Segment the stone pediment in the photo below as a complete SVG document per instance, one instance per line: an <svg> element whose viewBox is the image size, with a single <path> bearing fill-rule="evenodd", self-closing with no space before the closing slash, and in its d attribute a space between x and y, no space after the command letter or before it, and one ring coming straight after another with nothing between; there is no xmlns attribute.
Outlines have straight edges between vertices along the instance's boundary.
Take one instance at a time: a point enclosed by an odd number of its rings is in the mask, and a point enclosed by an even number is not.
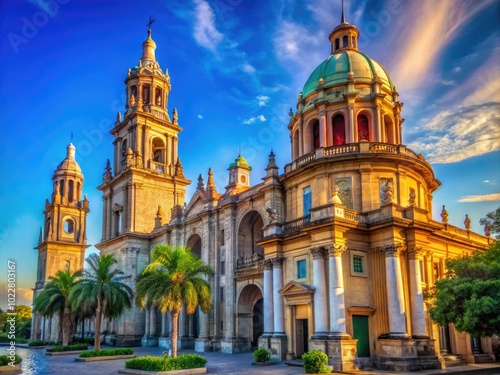
<svg viewBox="0 0 500 375"><path fill-rule="evenodd" d="M185 214L186 217L192 216L204 210L206 201L203 196L198 190L193 196L191 200L187 206L184 214Z"/></svg>
<svg viewBox="0 0 500 375"><path fill-rule="evenodd" d="M310 295L314 294L315 289L312 287L304 285L295 281L290 281L281 289L279 291L280 294L285 297L292 296L303 296Z"/></svg>

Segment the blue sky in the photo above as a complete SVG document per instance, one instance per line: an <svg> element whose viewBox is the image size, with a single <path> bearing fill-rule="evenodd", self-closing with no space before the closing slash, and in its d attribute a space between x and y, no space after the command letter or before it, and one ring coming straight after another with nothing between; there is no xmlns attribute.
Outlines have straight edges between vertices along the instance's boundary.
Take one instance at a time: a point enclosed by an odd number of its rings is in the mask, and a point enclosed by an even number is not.
<svg viewBox="0 0 500 375"><path fill-rule="evenodd" d="M172 85L168 109L178 108L180 125L184 130L180 136L180 154L187 176L195 182L199 173L206 175L209 167L213 167L216 185L221 192L227 181L227 166L237 157L239 147L253 168L252 181L259 184L271 148L275 151L280 168L290 161L289 135L287 129L289 107L295 108L297 96L310 73L330 52L328 34L340 21L340 0L267 1L261 0L110 1L84 0L18 0L0 3L1 44L0 77L0 149L2 181L0 188L0 286L5 284L8 257L18 262L18 303L29 303L36 275L36 247L45 202L52 190L51 174L64 156L72 133L79 163L85 175L84 192L90 200L91 212L88 217L88 244L100 242L101 220L101 196L98 190L106 159L112 157L112 136L107 133L119 112L124 110L124 82L128 68L135 66L140 58L150 16L154 17L153 38L157 45L156 57L163 69L168 68ZM360 29L360 49L387 69L404 103L403 143L426 156L443 185L434 195L433 218L439 220L441 205L446 204L451 224L462 227L466 212L471 217L473 230L483 233L478 221L486 213L497 208L500 200L500 65L500 2L493 0L474 1L458 0L346 1L346 18ZM3 289L0 293L0 308L5 306Z"/></svg>

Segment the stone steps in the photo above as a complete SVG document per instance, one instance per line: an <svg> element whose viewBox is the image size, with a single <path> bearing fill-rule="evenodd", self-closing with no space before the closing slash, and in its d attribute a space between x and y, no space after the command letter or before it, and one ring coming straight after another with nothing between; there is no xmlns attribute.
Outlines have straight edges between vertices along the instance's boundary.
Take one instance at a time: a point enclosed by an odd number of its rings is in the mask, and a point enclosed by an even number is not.
<svg viewBox="0 0 500 375"><path fill-rule="evenodd" d="M442 357L444 359L446 368L450 367L467 365L467 362L459 355L451 354L447 354Z"/></svg>
<svg viewBox="0 0 500 375"><path fill-rule="evenodd" d="M490 363L494 362L493 358L488 354L474 354L474 359L476 364L481 363Z"/></svg>

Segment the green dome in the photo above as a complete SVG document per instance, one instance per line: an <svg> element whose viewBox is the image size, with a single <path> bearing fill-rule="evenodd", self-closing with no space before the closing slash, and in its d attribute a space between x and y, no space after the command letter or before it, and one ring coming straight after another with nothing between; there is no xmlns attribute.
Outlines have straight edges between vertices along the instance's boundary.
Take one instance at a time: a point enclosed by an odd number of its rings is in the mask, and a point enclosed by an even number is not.
<svg viewBox="0 0 500 375"><path fill-rule="evenodd" d="M387 73L381 65L364 54L356 50L344 50L331 55L314 70L306 82L302 91L302 97L305 98L316 90L320 79L323 78L323 84L325 88L336 85L347 83L349 76L349 72L353 72L353 79L358 83L371 83L376 75L388 89L392 91L393 85L391 80Z"/></svg>
<svg viewBox="0 0 500 375"><path fill-rule="evenodd" d="M235 159L235 162L231 163L229 167L229 169L233 168L237 168L237 167L246 169L250 171L252 170L252 169L246 160L242 155L239 155L237 159Z"/></svg>

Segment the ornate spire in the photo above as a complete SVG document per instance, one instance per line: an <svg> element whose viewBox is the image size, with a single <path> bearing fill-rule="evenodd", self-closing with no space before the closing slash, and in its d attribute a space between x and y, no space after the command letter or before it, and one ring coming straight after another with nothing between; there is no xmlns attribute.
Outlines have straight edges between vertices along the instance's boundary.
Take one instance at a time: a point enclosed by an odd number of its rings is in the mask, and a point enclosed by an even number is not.
<svg viewBox="0 0 500 375"><path fill-rule="evenodd" d="M110 164L110 160L108 159L107 158L105 169L105 171L103 175L103 182L107 182L111 180L112 178L111 168Z"/></svg>
<svg viewBox="0 0 500 375"><path fill-rule="evenodd" d="M210 166L208 174L207 189L208 191L212 191L215 190L215 185L213 177L213 172L211 167Z"/></svg>
<svg viewBox="0 0 500 375"><path fill-rule="evenodd" d="M180 157L178 157L177 160L175 168L175 176L184 178L183 168Z"/></svg>
<svg viewBox="0 0 500 375"><path fill-rule="evenodd" d="M202 191L204 190L204 181L201 173L200 172L198 179L198 181L197 190Z"/></svg>
<svg viewBox="0 0 500 375"><path fill-rule="evenodd" d="M346 23L344 12L344 0L342 0L342 7L341 20L341 24L344 23Z"/></svg>

